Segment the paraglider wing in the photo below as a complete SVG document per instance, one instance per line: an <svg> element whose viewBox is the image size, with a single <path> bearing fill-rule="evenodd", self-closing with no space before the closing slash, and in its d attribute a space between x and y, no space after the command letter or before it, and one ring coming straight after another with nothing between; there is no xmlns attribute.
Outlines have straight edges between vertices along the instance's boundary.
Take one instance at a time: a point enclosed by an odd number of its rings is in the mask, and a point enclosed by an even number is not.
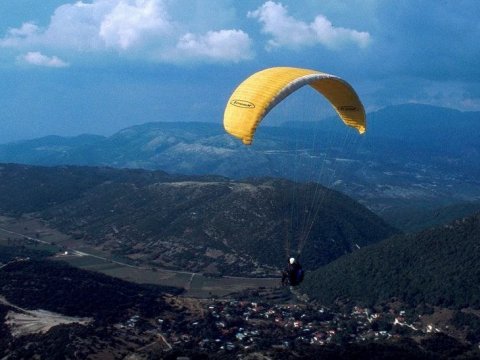
<svg viewBox="0 0 480 360"><path fill-rule="evenodd" d="M304 85L309 85L327 98L345 124L355 128L361 133L365 132L366 127L364 107L354 90L348 83L336 76L308 69L285 67L274 67L257 72L246 79L235 89L227 103L224 114L224 127L227 132L240 139L247 145L252 143L256 128L269 111L289 95Z"/></svg>

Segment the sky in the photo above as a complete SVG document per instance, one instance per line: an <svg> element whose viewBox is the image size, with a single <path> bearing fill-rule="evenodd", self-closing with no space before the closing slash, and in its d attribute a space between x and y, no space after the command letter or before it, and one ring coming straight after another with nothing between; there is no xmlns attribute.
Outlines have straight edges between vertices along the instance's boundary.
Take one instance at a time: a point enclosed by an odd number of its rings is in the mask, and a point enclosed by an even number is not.
<svg viewBox="0 0 480 360"><path fill-rule="evenodd" d="M158 121L201 121L221 123L225 104L230 94L241 81L254 72L273 66L289 66L309 68L342 77L354 87L368 112L390 105L409 103L421 103L467 111L480 111L480 40L480 0L280 0L276 1L236 0L87 0L79 1L57 0L3 0L0 4L0 144L49 135L73 136L87 133L107 136L132 125ZM291 100L291 111L305 106L304 102Z"/></svg>

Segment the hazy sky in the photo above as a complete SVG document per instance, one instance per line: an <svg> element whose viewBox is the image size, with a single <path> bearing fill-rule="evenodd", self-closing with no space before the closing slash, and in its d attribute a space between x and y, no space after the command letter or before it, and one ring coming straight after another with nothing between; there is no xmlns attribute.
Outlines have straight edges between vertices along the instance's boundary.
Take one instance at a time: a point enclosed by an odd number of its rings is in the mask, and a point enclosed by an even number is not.
<svg viewBox="0 0 480 360"><path fill-rule="evenodd" d="M417 102L471 111L480 111L480 0L296 0L268 1L244 0L92 0L86 1L50 0L2 0L0 6L0 143L52 134L71 135L90 133L107 135L131 125L154 121L208 121L221 123L225 101L243 78L258 70L272 66L294 66L311 68L340 76L353 85L369 111L392 104Z"/></svg>

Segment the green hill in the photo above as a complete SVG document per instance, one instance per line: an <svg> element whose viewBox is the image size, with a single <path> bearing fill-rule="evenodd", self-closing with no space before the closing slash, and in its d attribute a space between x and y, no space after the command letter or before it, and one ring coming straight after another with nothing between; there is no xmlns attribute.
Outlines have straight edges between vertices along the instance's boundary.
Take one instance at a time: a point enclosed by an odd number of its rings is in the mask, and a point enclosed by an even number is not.
<svg viewBox="0 0 480 360"><path fill-rule="evenodd" d="M326 303L332 303L338 300L345 302L349 301L371 305L396 299L414 306L424 303L434 305L457 308L470 307L480 308L480 231L480 214L413 235L403 236L396 236L343 257L332 263L310 274L304 282L302 289L313 298Z"/></svg>

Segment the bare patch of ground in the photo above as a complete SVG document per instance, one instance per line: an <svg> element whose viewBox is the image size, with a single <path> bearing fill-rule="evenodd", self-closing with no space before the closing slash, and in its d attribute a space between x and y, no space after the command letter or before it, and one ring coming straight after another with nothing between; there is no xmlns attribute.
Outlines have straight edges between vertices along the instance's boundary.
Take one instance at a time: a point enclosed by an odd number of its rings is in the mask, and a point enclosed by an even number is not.
<svg viewBox="0 0 480 360"><path fill-rule="evenodd" d="M9 327L11 332L14 337L18 337L30 334L42 333L46 333L53 327L58 325L76 323L83 325L87 325L94 320L90 318L84 318L70 317L54 313L44 310L36 310L25 313L21 313L13 311L8 312L5 319L5 324Z"/></svg>
<svg viewBox="0 0 480 360"><path fill-rule="evenodd" d="M94 320L91 318L86 318L72 317L59 314L44 310L27 310L14 305L7 301L4 297L0 296L0 303L8 306L14 309L7 313L5 319L5 323L9 328L13 337L20 337L26 335L40 333L46 333L53 327L59 325L77 323L83 325L87 325Z"/></svg>

